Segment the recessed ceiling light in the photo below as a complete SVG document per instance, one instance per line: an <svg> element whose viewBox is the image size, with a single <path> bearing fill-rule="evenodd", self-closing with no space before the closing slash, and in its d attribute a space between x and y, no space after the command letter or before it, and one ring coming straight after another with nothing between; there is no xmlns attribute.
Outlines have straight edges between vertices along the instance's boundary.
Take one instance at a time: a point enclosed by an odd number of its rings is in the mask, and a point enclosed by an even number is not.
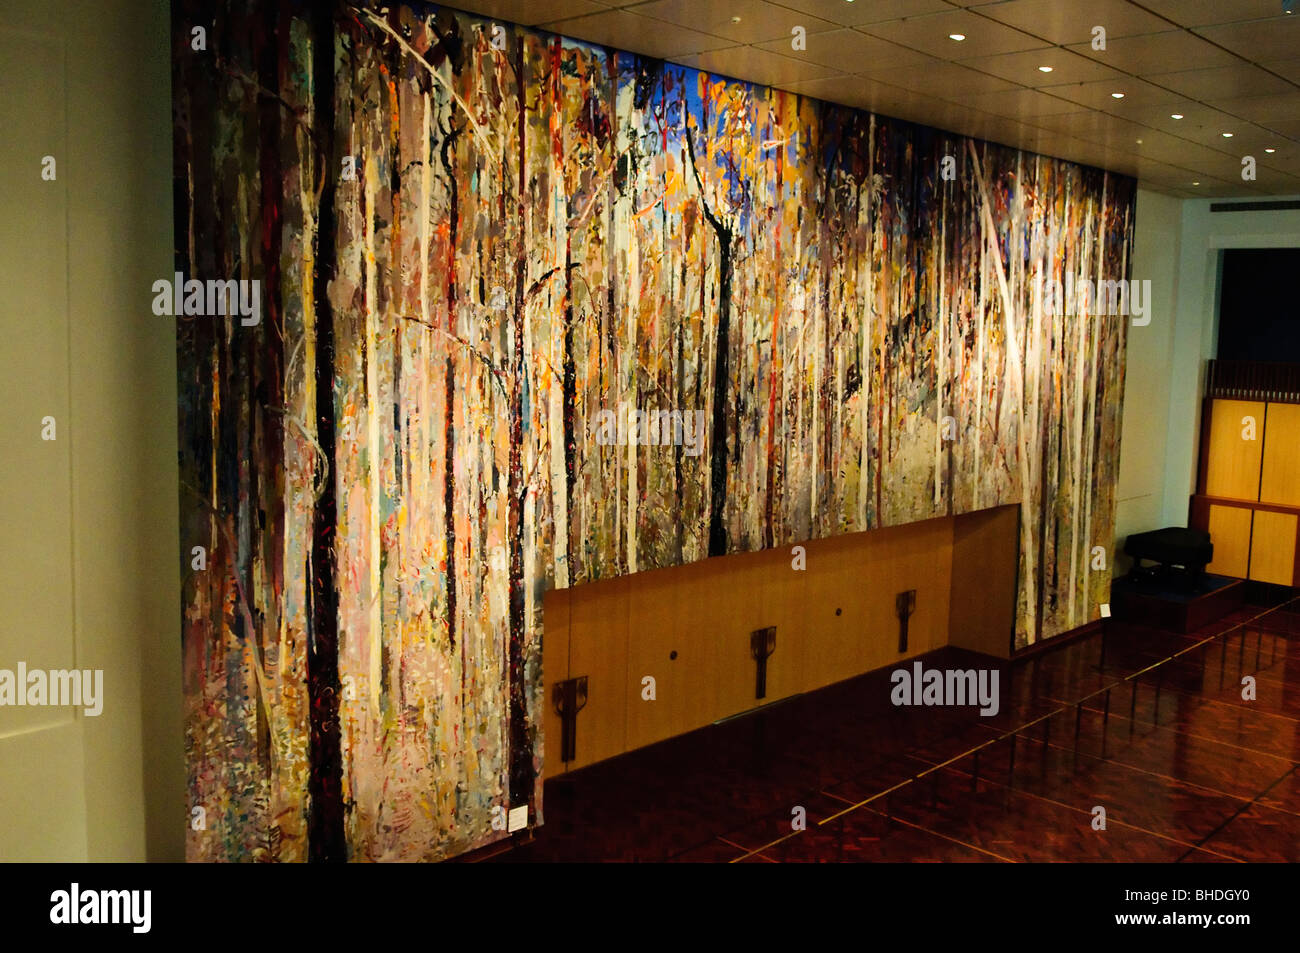
<svg viewBox="0 0 1300 953"><path fill-rule="evenodd" d="M1143 143L1143 140L1141 139L1137 139L1136 142L1136 144L1140 144L1139 145Z"/></svg>
<svg viewBox="0 0 1300 953"><path fill-rule="evenodd" d="M1180 120L1184 118L1183 114L1175 113L1171 114L1171 118L1175 120Z"/></svg>
<svg viewBox="0 0 1300 953"><path fill-rule="evenodd" d="M949 38L953 40L958 42L962 41L966 38L964 34L956 33L952 34L949 34Z"/></svg>
<svg viewBox="0 0 1300 953"><path fill-rule="evenodd" d="M1220 135L1225 138L1232 138L1234 134L1230 132L1225 132Z"/></svg>
<svg viewBox="0 0 1300 953"><path fill-rule="evenodd" d="M1117 99L1121 99L1126 95L1122 92L1112 92L1110 97Z"/></svg>
<svg viewBox="0 0 1300 953"><path fill-rule="evenodd" d="M1041 72L1045 73L1049 73L1053 71L1053 66L1039 66L1038 69Z"/></svg>
<svg viewBox="0 0 1300 953"><path fill-rule="evenodd" d="M1263 150L1267 153L1271 154L1276 152L1276 149L1270 147Z"/></svg>
<svg viewBox="0 0 1300 953"><path fill-rule="evenodd" d="M732 16L730 19L733 24L741 23L741 16Z"/></svg>
<svg viewBox="0 0 1300 953"><path fill-rule="evenodd" d="M1193 181L1192 184L1194 186L1199 186L1201 182L1197 181Z"/></svg>

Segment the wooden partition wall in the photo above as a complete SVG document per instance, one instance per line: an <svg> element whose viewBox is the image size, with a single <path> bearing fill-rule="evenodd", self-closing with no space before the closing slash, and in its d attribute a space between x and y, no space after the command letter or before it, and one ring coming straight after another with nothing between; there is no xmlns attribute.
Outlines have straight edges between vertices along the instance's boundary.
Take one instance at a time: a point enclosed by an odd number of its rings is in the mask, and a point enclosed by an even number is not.
<svg viewBox="0 0 1300 953"><path fill-rule="evenodd" d="M1214 559L1207 570L1224 575L1283 585L1300 585L1300 403L1257 400L1210 398L1205 401L1197 494L1192 497L1190 525L1210 532L1214 546Z"/></svg>
<svg viewBox="0 0 1300 953"><path fill-rule="evenodd" d="M1018 505L802 543L807 568L796 569L791 548L734 555L548 592L544 598L545 774L551 776L686 732L744 711L951 645L1007 659L1012 651L1017 573ZM555 684L578 675L588 677L588 699L577 719L575 760L561 761L561 722L554 703ZM756 664L749 651L752 631L775 625L777 646L768 661L765 699L755 699ZM915 610L909 621L908 649L900 654L896 595L916 589ZM645 677L654 678L654 700L646 700Z"/></svg>

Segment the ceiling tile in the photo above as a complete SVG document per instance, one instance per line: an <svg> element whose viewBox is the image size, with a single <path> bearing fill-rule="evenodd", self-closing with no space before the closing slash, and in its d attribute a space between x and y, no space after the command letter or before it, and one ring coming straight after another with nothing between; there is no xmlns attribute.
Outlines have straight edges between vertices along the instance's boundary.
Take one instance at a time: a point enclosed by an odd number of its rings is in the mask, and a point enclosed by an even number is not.
<svg viewBox="0 0 1300 953"><path fill-rule="evenodd" d="M1260 164L1279 163L1274 157L1276 153L1271 155L1264 152L1266 148L1276 148L1289 143L1284 138L1266 128L1250 125L1239 129L1232 142L1237 144L1235 149L1224 149L1221 151L1233 153L1239 158L1252 154Z"/></svg>
<svg viewBox="0 0 1300 953"><path fill-rule="evenodd" d="M842 0L773 0L782 6L846 26L855 26L864 24L951 10L951 5L943 0L859 0L853 3Z"/></svg>
<svg viewBox="0 0 1300 953"><path fill-rule="evenodd" d="M1012 119L988 115L979 117L960 130L972 136L1015 148L1033 151L1032 143L1037 137L1045 135L1044 131Z"/></svg>
<svg viewBox="0 0 1300 953"><path fill-rule="evenodd" d="M979 122L981 118L996 118L978 116L969 111L965 111L955 104L933 100L926 104L912 109L906 117L899 117L923 126L961 136L970 136L978 138L970 128Z"/></svg>
<svg viewBox="0 0 1300 953"><path fill-rule="evenodd" d="M987 112L1032 123L1037 117L1086 111L1086 107L1076 103L1060 99L1045 92L1020 88L1016 88L962 97L964 101L969 102L973 107Z"/></svg>
<svg viewBox="0 0 1300 953"><path fill-rule="evenodd" d="M1043 155L1066 159L1086 154L1094 148L1089 142L1061 133L1051 133L1045 132L1035 140L1034 151Z"/></svg>
<svg viewBox="0 0 1300 953"><path fill-rule="evenodd" d="M1252 62L1262 62L1272 59L1293 59L1300 50L1300 13L1288 16L1277 16L1272 18L1198 28L1197 33Z"/></svg>
<svg viewBox="0 0 1300 953"><path fill-rule="evenodd" d="M1172 94L1159 96L1127 95L1123 99L1113 100L1101 109L1107 114L1121 117L1144 125L1178 134L1178 129L1188 118L1212 111L1208 106ZM1173 114L1184 116L1184 120L1173 120Z"/></svg>
<svg viewBox="0 0 1300 953"><path fill-rule="evenodd" d="M1220 155L1216 158L1196 163L1195 170L1228 181L1241 180L1242 164L1238 157Z"/></svg>
<svg viewBox="0 0 1300 953"><path fill-rule="evenodd" d="M818 80L810 80L786 85L782 88L788 91L870 110L878 115L915 123L958 134L982 136L995 132L1011 136L1015 131L1004 118L982 113L967 106L943 101L908 90L854 76L841 76ZM1036 131L1022 126L1027 133Z"/></svg>
<svg viewBox="0 0 1300 953"><path fill-rule="evenodd" d="M1095 164L1102 168L1112 172L1137 178L1139 174L1138 162L1135 157L1127 155L1121 155L1111 152L1102 152Z"/></svg>
<svg viewBox="0 0 1300 953"><path fill-rule="evenodd" d="M819 79L836 75L836 70L806 60L745 46L736 46L680 57L678 62L698 69L763 85L778 86L803 80Z"/></svg>
<svg viewBox="0 0 1300 953"><path fill-rule="evenodd" d="M1107 39L1140 34L1153 33L1169 29L1169 23L1125 0L1089 0L1085 3L1056 0L1009 0L976 7L975 12L1060 45L1091 42L1093 26L1105 26Z"/></svg>
<svg viewBox="0 0 1300 953"><path fill-rule="evenodd" d="M1164 138L1157 138L1157 134L1150 133L1139 137L1143 139L1143 145L1134 145L1133 148L1138 155L1186 168L1198 168L1222 161L1224 154L1205 145L1180 139L1173 143L1168 143Z"/></svg>
<svg viewBox="0 0 1300 953"><path fill-rule="evenodd" d="M1133 122L1149 128L1153 135L1167 135L1182 140L1208 142L1214 145L1220 145L1221 133L1225 131L1236 132L1245 125L1241 121L1203 104L1184 102L1131 106L1124 113L1116 113ZM1174 113L1184 117L1180 120L1171 118Z"/></svg>
<svg viewBox="0 0 1300 953"><path fill-rule="evenodd" d="M1171 161L1176 164L1180 151L1188 146L1187 140L1156 129L1144 129L1135 132L1135 139L1133 150L1139 156Z"/></svg>
<svg viewBox="0 0 1300 953"><path fill-rule="evenodd" d="M699 52L734 45L728 40L680 27L666 28L664 22L621 10L612 10L596 14L542 23L544 29L592 43L601 44L650 56L671 59Z"/></svg>
<svg viewBox="0 0 1300 953"><path fill-rule="evenodd" d="M1190 137L1189 128L1201 125L1207 126L1221 114L1212 107L1194 101L1178 101L1167 103L1144 105L1132 109L1125 114L1127 118L1175 136ZM1181 116L1178 120L1172 118L1174 114Z"/></svg>
<svg viewBox="0 0 1300 953"><path fill-rule="evenodd" d="M1273 17L1278 16L1281 4L1279 0L1141 0L1142 6L1184 27L1191 27Z"/></svg>
<svg viewBox="0 0 1300 953"><path fill-rule="evenodd" d="M1209 112L1202 114L1203 121L1196 123L1184 122L1179 124L1177 135L1183 139L1203 145L1218 152L1239 157L1253 151L1260 151L1276 137L1260 127L1239 120L1221 113ZM1224 137L1225 132L1233 133L1231 137Z"/></svg>
<svg viewBox="0 0 1300 953"><path fill-rule="evenodd" d="M933 62L933 57L854 30L845 28L808 36L806 51L791 52L788 42L783 39L756 44L760 49L807 59L817 64L847 71L860 72L876 69L908 67Z"/></svg>
<svg viewBox="0 0 1300 953"><path fill-rule="evenodd" d="M783 38L789 51L794 27L803 27L808 35L835 28L836 24L761 0L744 0L743 4L731 0L650 0L635 7L636 15L653 17L671 24L726 38L737 43L755 43Z"/></svg>
<svg viewBox="0 0 1300 953"><path fill-rule="evenodd" d="M1072 161L1102 169L1113 168L1127 164L1132 161L1132 157L1120 154L1110 149L1090 143L1085 143L1081 148L1073 149L1066 158ZM1124 174L1131 173L1116 169Z"/></svg>
<svg viewBox="0 0 1300 953"><path fill-rule="evenodd" d="M1198 194L1197 189L1191 184L1201 178L1200 174L1192 170L1178 169L1166 166L1144 170L1139 170L1139 185L1160 188L1174 188L1187 191L1187 195L1197 197L1204 197L1208 192Z"/></svg>
<svg viewBox="0 0 1300 953"><path fill-rule="evenodd" d="M1139 154L1130 150L1137 149L1129 140L1118 139L1113 141L1103 140L1087 140L1089 149L1080 154L1087 157L1084 161L1099 167L1123 171L1127 174L1136 174L1136 168L1139 161Z"/></svg>
<svg viewBox="0 0 1300 953"><path fill-rule="evenodd" d="M1049 47L1042 49L961 60L962 65L1029 87L1046 87L1118 77L1124 75L1104 64L1055 47ZM1050 73L1039 70L1043 66L1051 67Z"/></svg>
<svg viewBox="0 0 1300 953"><path fill-rule="evenodd" d="M1198 174L1191 170L1183 169L1160 163L1140 163L1137 169L1137 176L1140 185L1145 187L1191 189L1190 183L1196 180Z"/></svg>
<svg viewBox="0 0 1300 953"><path fill-rule="evenodd" d="M1146 76L1148 81L1180 93L1193 99L1210 102L1228 98L1271 95L1295 91L1294 85L1254 65L1241 63L1236 65L1207 69L1196 69Z"/></svg>
<svg viewBox="0 0 1300 953"><path fill-rule="evenodd" d="M1195 171L1206 174L1214 178L1240 185L1244 189L1252 190L1275 191L1281 180L1286 178L1286 174L1267 167L1256 166L1256 177L1252 180L1242 180L1243 165L1238 157L1223 156L1217 160L1197 165Z"/></svg>
<svg viewBox="0 0 1300 953"><path fill-rule="evenodd" d="M1182 185L1189 184L1184 181L1192 170L1172 163L1159 161L1146 156L1139 155L1136 160L1135 165L1139 173L1148 177Z"/></svg>
<svg viewBox="0 0 1300 953"><path fill-rule="evenodd" d="M1300 118L1274 121L1272 121L1266 124L1266 128L1275 132L1289 139L1300 141Z"/></svg>
<svg viewBox="0 0 1300 953"><path fill-rule="evenodd" d="M1109 39L1105 50L1094 50L1086 43L1069 45L1069 49L1129 73L1141 75L1232 65L1239 62L1233 55L1190 33L1179 29L1140 36Z"/></svg>
<svg viewBox="0 0 1300 953"><path fill-rule="evenodd" d="M946 59L953 59L992 55L1047 46L1043 41L1022 32L964 10L944 12L873 24L863 27L865 32ZM958 42L949 38L951 34L963 35L965 40Z"/></svg>
<svg viewBox="0 0 1300 953"><path fill-rule="evenodd" d="M1284 170L1272 170L1275 174L1269 176L1269 182L1274 194L1287 194L1300 196L1300 173L1300 169L1294 167Z"/></svg>
<svg viewBox="0 0 1300 953"><path fill-rule="evenodd" d="M1127 77L1119 80L1108 80L1052 87L1050 94L1103 111L1115 111L1123 104L1129 107L1179 101L1183 98L1177 94L1137 79ZM1115 93L1122 93L1123 97L1115 98Z"/></svg>
<svg viewBox="0 0 1300 953"><path fill-rule="evenodd" d="M887 88L885 84L878 84L858 76L859 80L871 83L870 97L872 110L883 115L914 122L922 122L921 116L927 111L934 108L935 97L895 87Z"/></svg>
<svg viewBox="0 0 1300 953"><path fill-rule="evenodd" d="M1262 67L1287 79L1296 84L1300 84L1300 58L1278 60L1260 60Z"/></svg>
<svg viewBox="0 0 1300 953"><path fill-rule="evenodd" d="M1300 175L1292 174L1277 179L1275 189L1271 194L1278 195L1296 196L1300 194Z"/></svg>
<svg viewBox="0 0 1300 953"><path fill-rule="evenodd" d="M1037 134L1029 136L1021 145L1026 151L1043 156L1076 161L1075 157L1082 156L1092 147L1082 140L1061 134L1040 130Z"/></svg>
<svg viewBox="0 0 1300 953"><path fill-rule="evenodd" d="M1034 125L1089 141L1128 145L1143 137L1147 127L1124 119L1095 112L1040 117L1032 121Z"/></svg>
<svg viewBox="0 0 1300 953"><path fill-rule="evenodd" d="M1190 175L1189 191L1197 198L1226 197L1243 194L1243 190L1235 184L1197 172Z"/></svg>
<svg viewBox="0 0 1300 953"><path fill-rule="evenodd" d="M788 92L864 109L888 115L897 115L900 109L906 111L929 98L918 94L859 76L841 74L837 76L780 84L779 88Z"/></svg>
<svg viewBox="0 0 1300 953"><path fill-rule="evenodd" d="M1252 122L1263 123L1300 118L1300 90L1292 90L1286 94L1270 96L1239 99L1223 99L1215 102L1216 107L1226 113Z"/></svg>
<svg viewBox="0 0 1300 953"><path fill-rule="evenodd" d="M516 0L458 0L451 6L485 17L530 26L549 21L604 11L607 4L590 0L537 0L537 2L521 3Z"/></svg>
<svg viewBox="0 0 1300 953"><path fill-rule="evenodd" d="M1186 187L1197 174L1194 169L1185 169L1181 166L1165 163L1143 156L1139 156L1132 164L1135 176L1148 182L1161 182L1171 186Z"/></svg>
<svg viewBox="0 0 1300 953"><path fill-rule="evenodd" d="M1259 164L1296 174L1300 174L1300 144L1283 140L1275 140L1271 145L1276 151L1271 154L1267 153L1258 156Z"/></svg>
<svg viewBox="0 0 1300 953"><path fill-rule="evenodd" d="M975 71L958 64L937 61L924 65L905 68L863 72L866 76L940 98L959 98L976 94L1014 88L1014 84L1002 79Z"/></svg>

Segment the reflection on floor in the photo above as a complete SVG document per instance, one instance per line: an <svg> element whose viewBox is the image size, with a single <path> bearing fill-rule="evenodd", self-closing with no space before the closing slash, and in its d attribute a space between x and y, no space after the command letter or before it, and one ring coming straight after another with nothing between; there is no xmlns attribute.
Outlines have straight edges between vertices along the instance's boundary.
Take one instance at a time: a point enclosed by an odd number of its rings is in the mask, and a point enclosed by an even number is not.
<svg viewBox="0 0 1300 953"><path fill-rule="evenodd" d="M463 859L503 862L646 861L702 862L973 861L1299 861L1300 853L1300 598L1271 608L1250 605L1189 636L1110 621L1110 628L1002 670L1003 705L996 717L982 717L971 707L893 707L889 670L877 672L548 781L545 790L545 823L526 839L485 849ZM967 668L988 661L948 650L925 657L926 668ZM1254 700L1243 700L1245 676L1254 677ZM806 830L793 830L798 806L806 811Z"/></svg>

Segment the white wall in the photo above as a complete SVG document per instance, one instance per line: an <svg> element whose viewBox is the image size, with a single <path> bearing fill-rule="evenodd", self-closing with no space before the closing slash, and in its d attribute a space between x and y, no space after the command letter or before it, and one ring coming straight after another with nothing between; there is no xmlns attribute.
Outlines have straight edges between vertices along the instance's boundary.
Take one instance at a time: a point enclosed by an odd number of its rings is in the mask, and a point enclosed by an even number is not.
<svg viewBox="0 0 1300 953"><path fill-rule="evenodd" d="M1171 398L1170 379L1173 358L1183 200L1140 189L1137 196L1131 278L1151 281L1150 324L1128 327L1126 367L1115 534L1116 538L1114 568L1118 575L1127 569L1127 561L1122 555L1123 540L1130 534L1160 527L1163 523L1167 437Z"/></svg>
<svg viewBox="0 0 1300 953"><path fill-rule="evenodd" d="M1163 514L1164 525L1186 525L1189 495L1194 491L1199 437L1200 407L1206 360L1213 357L1216 349L1220 251L1229 248L1300 247L1300 210L1210 213L1211 200L1185 200L1180 248L1174 346L1170 380L1171 393L1165 461L1165 482Z"/></svg>
<svg viewBox="0 0 1300 953"><path fill-rule="evenodd" d="M1149 326L1129 328L1116 533L1115 571L1122 574L1128 563L1119 553L1127 534L1187 523L1189 496L1194 492L1205 362L1216 353L1220 252L1227 248L1300 247L1300 211L1258 211L1210 213L1212 199L1179 200L1139 189L1136 216L1132 278L1152 280L1152 319Z"/></svg>
<svg viewBox="0 0 1300 953"><path fill-rule="evenodd" d="M187 815L181 713L175 329L150 311L151 281L172 274L169 12L165 0L51 0L0 6L0 171L6 202L0 239L0 446L0 668L102 669L103 713L91 717L78 708L0 708L0 860L181 860ZM41 418L56 417L56 440L41 441ZM41 159L55 156L57 179L42 180Z"/></svg>

